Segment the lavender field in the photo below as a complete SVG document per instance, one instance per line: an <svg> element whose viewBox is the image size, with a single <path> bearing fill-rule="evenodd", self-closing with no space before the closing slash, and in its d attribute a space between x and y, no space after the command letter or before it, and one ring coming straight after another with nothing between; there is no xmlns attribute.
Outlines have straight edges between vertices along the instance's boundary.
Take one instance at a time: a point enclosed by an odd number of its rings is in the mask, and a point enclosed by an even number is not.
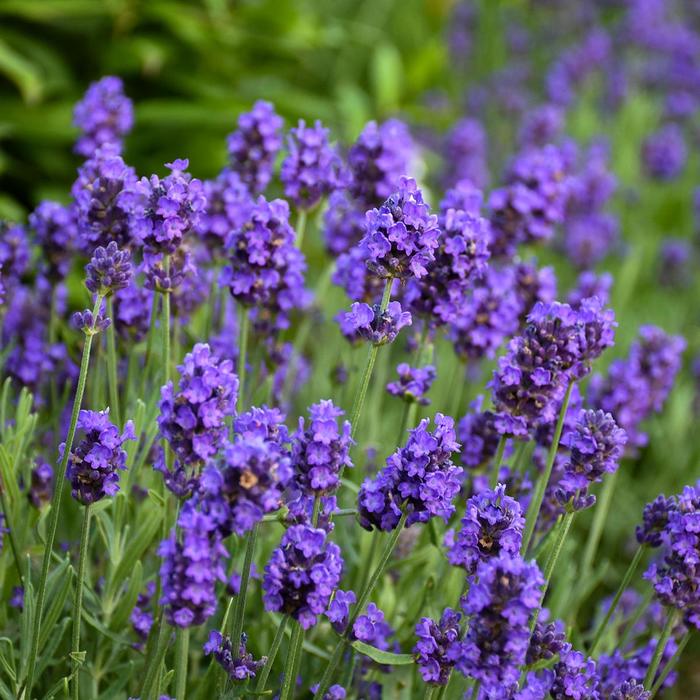
<svg viewBox="0 0 700 700"><path fill-rule="evenodd" d="M0 13L0 699L198 700L248 698L291 700L635 700L700 698L700 157L700 5L695 0L467 1L123 0L4 0Z"/></svg>

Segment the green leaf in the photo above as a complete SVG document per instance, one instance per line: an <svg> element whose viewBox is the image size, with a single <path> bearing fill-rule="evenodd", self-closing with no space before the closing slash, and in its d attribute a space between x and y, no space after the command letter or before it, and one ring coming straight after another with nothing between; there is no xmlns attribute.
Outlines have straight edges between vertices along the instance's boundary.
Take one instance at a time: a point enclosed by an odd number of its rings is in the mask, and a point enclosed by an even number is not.
<svg viewBox="0 0 700 700"><path fill-rule="evenodd" d="M119 629L124 627L136 603L142 587L142 566L141 561L137 560L132 573L129 579L129 584L125 593L120 599L115 609L109 625L112 629Z"/></svg>
<svg viewBox="0 0 700 700"><path fill-rule="evenodd" d="M380 650L363 642L357 640L352 643L352 647L361 653L380 664L397 666L402 665L408 665L414 663L414 656L410 654L397 654Z"/></svg>
<svg viewBox="0 0 700 700"><path fill-rule="evenodd" d="M9 502L13 508L19 501L20 495L17 478L12 469L12 464L5 445L0 445L0 475L2 479L2 483L9 497Z"/></svg>
<svg viewBox="0 0 700 700"><path fill-rule="evenodd" d="M6 41L0 38L0 74L4 75L18 87L25 102L30 103L37 102L42 94L43 86L39 68L9 45Z"/></svg>
<svg viewBox="0 0 700 700"><path fill-rule="evenodd" d="M380 112L384 114L395 111L399 104L403 81L403 67L400 53L395 46L385 43L381 43L376 48L373 55L371 67L371 75L376 103Z"/></svg>
<svg viewBox="0 0 700 700"><path fill-rule="evenodd" d="M45 608L44 617L42 621L42 630L39 641L39 651L41 652L50 635L55 634L54 627L58 620L63 610L71 585L73 574L73 570L67 559L61 563L57 569L52 572L48 579L46 599L49 603L48 608Z"/></svg>

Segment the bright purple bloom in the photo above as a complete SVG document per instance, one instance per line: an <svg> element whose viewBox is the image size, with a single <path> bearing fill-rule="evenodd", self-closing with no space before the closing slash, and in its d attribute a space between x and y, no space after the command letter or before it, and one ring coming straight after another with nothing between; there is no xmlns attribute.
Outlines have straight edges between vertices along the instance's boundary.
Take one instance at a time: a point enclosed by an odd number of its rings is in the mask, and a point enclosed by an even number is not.
<svg viewBox="0 0 700 700"><path fill-rule="evenodd" d="M550 691L553 700L601 700L599 689L599 680L594 660L573 649L571 645L566 643L560 654L560 659L554 667L555 677L554 683Z"/></svg>
<svg viewBox="0 0 700 700"><path fill-rule="evenodd" d="M200 215L196 230L199 235L205 241L211 252L218 251L225 246L230 235L245 225L250 215L250 210L254 203L247 186L236 172L225 168L215 180L204 180L203 185L203 193L206 200L206 205Z"/></svg>
<svg viewBox="0 0 700 700"><path fill-rule="evenodd" d="M435 427L432 432L428 430L429 420L424 418L417 427L411 431L406 445L387 458L385 466L374 479L366 479L363 483L358 497L359 523L366 529L393 530L398 525L402 511L408 513L407 525L419 522L426 522L437 515L447 521L456 508L451 503L460 490L462 469L452 464L452 454L460 448L455 436L453 419L438 412L435 417Z"/></svg>
<svg viewBox="0 0 700 700"><path fill-rule="evenodd" d="M450 673L456 662L461 650L460 639L461 634L460 625L461 614L447 607L437 623L432 619L424 617L416 624L415 631L418 640L413 650L422 677L425 682L443 686L447 684Z"/></svg>
<svg viewBox="0 0 700 700"><path fill-rule="evenodd" d="M601 211L584 217L577 217L567 221L564 231L564 240L563 249L570 260L580 269L587 269L604 259L611 250L617 245L619 238L619 223L613 215Z"/></svg>
<svg viewBox="0 0 700 700"><path fill-rule="evenodd" d="M542 587L545 582L536 564L524 562L519 556L504 555L500 557L482 561L470 581L470 589L461 601L463 612L470 617L469 627L464 639L460 656L457 665L458 670L467 676L478 679L487 695L504 689L513 692L517 686L521 667L525 661L530 637L529 626L532 612L539 607Z"/></svg>
<svg viewBox="0 0 700 700"><path fill-rule="evenodd" d="M82 100L76 104L73 116L74 125L80 129L82 134L75 144L75 151L82 156L91 157L100 146L111 145L117 152L121 151L122 139L132 128L134 119L132 102L124 93L123 82L119 77L107 76L98 81L91 83Z"/></svg>
<svg viewBox="0 0 700 700"><path fill-rule="evenodd" d="M326 247L332 255L337 256L350 250L364 237L365 213L360 204L353 199L346 189L332 191L328 200L328 206L323 219L323 234Z"/></svg>
<svg viewBox="0 0 700 700"><path fill-rule="evenodd" d="M666 181L672 180L680 174L685 166L687 159L687 150L682 130L677 124L667 124L646 139L642 149L642 158L645 169L648 176L657 180Z"/></svg>
<svg viewBox="0 0 700 700"><path fill-rule="evenodd" d="M173 254L182 242L184 236L197 227L201 213L205 210L206 202L201 181L193 178L187 171L189 161L185 159L178 159L165 165L172 172L162 179L155 174L148 178L142 178L119 195L118 202L120 206L129 212L131 233L134 239L143 245L150 253Z"/></svg>
<svg viewBox="0 0 700 700"><path fill-rule="evenodd" d="M613 691L609 697L612 700L651 700L651 692L645 690L643 685L639 684L634 681L625 681L617 687Z"/></svg>
<svg viewBox="0 0 700 700"><path fill-rule="evenodd" d="M526 660L526 665L532 665L541 661L545 661L550 659L561 652L566 643L566 636L563 622L557 620L548 623L538 619L531 636L527 653Z"/></svg>
<svg viewBox="0 0 700 700"><path fill-rule="evenodd" d="M342 634L347 626L350 613L350 607L356 603L356 594L351 590L345 591L337 589L329 605L325 615L329 620L334 629L338 634Z"/></svg>
<svg viewBox="0 0 700 700"><path fill-rule="evenodd" d="M103 296L110 296L115 292L128 286L133 274L131 263L131 252L127 249L121 251L115 241L111 241L106 248L100 246L96 248L90 261L85 267L86 277L85 285L91 293Z"/></svg>
<svg viewBox="0 0 700 700"><path fill-rule="evenodd" d="M394 631L391 627L385 620L385 616L382 610L374 603L369 603L364 614L359 615L353 625L353 637L358 640L382 650L387 651L390 647L389 637L394 636Z"/></svg>
<svg viewBox="0 0 700 700"><path fill-rule="evenodd" d="M461 521L461 528L447 552L447 558L453 566L461 566L466 570L468 575L473 575L481 561L507 555L516 557L521 547L525 519L522 514L520 504L514 499L506 495L506 487L502 484L498 484L495 490L485 490L467 499L465 514Z"/></svg>
<svg viewBox="0 0 700 700"><path fill-rule="evenodd" d="M380 125L373 121L368 123L348 153L348 163L351 173L351 183L349 189L352 195L365 209L378 206L394 192L399 185L400 178L411 171L414 147L408 128L404 123L397 119L390 119Z"/></svg>
<svg viewBox="0 0 700 700"><path fill-rule="evenodd" d="M136 633L142 642L138 645L140 649L147 640L154 621L152 610L152 604L156 589L156 585L154 581L149 581L146 587L146 590L138 595L136 603L130 615L130 620L135 633Z"/></svg>
<svg viewBox="0 0 700 700"><path fill-rule="evenodd" d="M263 598L266 609L292 615L305 630L316 624L318 616L326 611L330 598L340 582L343 564L340 548L334 543L329 541L325 530L303 525L295 525L287 529L278 548L274 550L265 569L263 581Z"/></svg>
<svg viewBox="0 0 700 700"><path fill-rule="evenodd" d="M445 167L445 180L450 186L461 180L468 180L478 187L483 187L487 185L489 178L488 159L488 139L485 127L475 118L465 118L458 121L447 135L443 148Z"/></svg>
<svg viewBox="0 0 700 700"><path fill-rule="evenodd" d="M444 217L449 210L452 209L465 212L476 217L480 215L483 204L483 191L477 187L469 180L458 180L450 189L449 187L440 203L440 216Z"/></svg>
<svg viewBox="0 0 700 700"><path fill-rule="evenodd" d="M577 280L576 285L569 293L567 297L567 303L575 309L580 308L582 300L593 297L597 297L602 305L606 305L609 303L610 293L612 287L613 279L611 273L602 273L599 275L591 271L584 271L579 276Z"/></svg>
<svg viewBox="0 0 700 700"><path fill-rule="evenodd" d="M120 335L135 342L142 340L147 336L150 326L152 306L152 292L138 285L132 278L130 284L116 292L113 299L115 328Z"/></svg>
<svg viewBox="0 0 700 700"><path fill-rule="evenodd" d="M4 282L10 281L15 285L23 276L28 268L31 257L31 247L25 227L0 220L0 266Z"/></svg>
<svg viewBox="0 0 700 700"><path fill-rule="evenodd" d="M306 209L310 209L326 196L343 184L342 163L336 149L329 144L329 131L317 120L313 127L307 127L304 120L300 120L297 127L291 129L287 142L288 146L288 154L281 166L280 178L284 186L285 195L297 206Z"/></svg>
<svg viewBox="0 0 700 700"><path fill-rule="evenodd" d="M515 289L520 307L519 319L521 326L525 324L529 314L537 303L550 304L555 301L557 294L557 279L552 267L538 267L536 259L528 261L518 261L512 267L515 274Z"/></svg>
<svg viewBox="0 0 700 700"><path fill-rule="evenodd" d="M636 535L638 542L655 548L660 547L664 541L664 536L669 520L670 513L678 508L675 498L667 498L661 494L653 501L645 505L643 512L643 520L641 525L637 526L636 531Z"/></svg>
<svg viewBox="0 0 700 700"><path fill-rule="evenodd" d="M471 410L458 422L458 436L462 446L461 453L461 462L470 469L477 469L485 465L493 458L496 453L501 436L496 426L498 416L489 410L482 410L484 396L480 394L470 406Z"/></svg>
<svg viewBox="0 0 700 700"><path fill-rule="evenodd" d="M53 201L42 201L29 216L29 224L42 251L44 272L50 281L55 282L66 277L69 272L73 259L78 237L78 228L76 218L77 211L73 205L65 206Z"/></svg>
<svg viewBox="0 0 700 700"><path fill-rule="evenodd" d="M351 342L368 341L377 346L393 342L396 338L401 329L412 324L412 317L409 311L403 311L399 301L391 301L384 312L380 313L380 304L374 304L371 308L368 304L356 302L351 305L351 311L339 314L336 319L344 336Z"/></svg>
<svg viewBox="0 0 700 700"><path fill-rule="evenodd" d="M331 400L323 400L309 407L309 420L307 425L303 417L299 418L298 428L292 439L292 465L294 472L296 485L304 495L327 495L336 491L339 485L340 473L347 467L352 467L350 456L350 447L352 443L350 421L343 421L340 430L338 426L338 418L342 417L343 411L334 405Z"/></svg>
<svg viewBox="0 0 700 700"><path fill-rule="evenodd" d="M169 443L177 459L185 466L200 465L217 452L227 432L226 419L234 413L238 389L238 378L233 369L233 363L229 360L221 360L213 354L207 344L197 343L178 368L180 378L177 392L171 381L161 389L160 413L158 423L161 433Z"/></svg>
<svg viewBox="0 0 700 700"><path fill-rule="evenodd" d="M120 196L123 191L134 188L137 182L137 178L134 169L126 165L121 157L109 146L99 150L78 169L78 176L71 191L76 203L79 232L79 248L90 255L96 246L106 247L112 240L122 248L130 246L133 242L130 228L129 213L122 204Z"/></svg>
<svg viewBox="0 0 700 700"><path fill-rule="evenodd" d="M401 177L398 184L398 188L380 207L367 212L366 233L360 244L365 245L368 255L367 266L373 273L382 278L395 278L406 279L412 277L421 278L427 274L427 268L435 259L435 250L438 246L439 230L437 226L437 216L430 214L430 207L424 203L422 194L413 178Z"/></svg>
<svg viewBox="0 0 700 700"><path fill-rule="evenodd" d="M275 111L271 103L260 100L254 104L252 111L240 115L238 121L238 129L230 134L227 141L230 165L231 169L239 174L244 183L248 186L253 194L258 194L265 190L272 176L276 157L282 146L281 132L284 121Z"/></svg>
<svg viewBox="0 0 700 700"><path fill-rule="evenodd" d="M432 365L427 365L423 367L412 368L406 363L400 363L397 367L398 380L390 382L385 386L388 393L399 398L408 403L417 403L421 405L427 405L431 402L426 396L436 377L436 368Z"/></svg>
<svg viewBox="0 0 700 700"><path fill-rule="evenodd" d="M70 320L70 325L75 329L87 335L94 335L107 329L111 324L111 319L103 314L102 311L98 312L97 317L94 317L92 310L86 308L84 311L73 313Z"/></svg>
<svg viewBox="0 0 700 700"><path fill-rule="evenodd" d="M71 483L73 497L83 505L89 505L98 501L105 497L115 495L119 490L119 478L118 471L126 468L126 452L122 446L125 441L136 439L132 422L127 420L123 433L109 420L109 409L101 411L80 410L76 429L84 433L83 439L72 447L67 463L66 474ZM63 458L65 443L59 445L59 459Z"/></svg>
<svg viewBox="0 0 700 700"><path fill-rule="evenodd" d="M242 682L255 677L265 664L267 657L263 657L256 661L246 648L247 638L243 633L237 653L234 657L232 641L229 637L216 630L211 630L207 641L203 647L205 655L213 655L218 664L223 668L229 678L235 682Z"/></svg>

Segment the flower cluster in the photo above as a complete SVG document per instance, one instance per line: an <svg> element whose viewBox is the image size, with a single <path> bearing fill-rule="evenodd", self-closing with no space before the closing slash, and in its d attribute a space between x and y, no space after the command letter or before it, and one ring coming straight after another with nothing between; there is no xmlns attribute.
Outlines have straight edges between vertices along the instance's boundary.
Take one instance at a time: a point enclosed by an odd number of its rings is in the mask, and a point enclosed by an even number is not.
<svg viewBox="0 0 700 700"><path fill-rule="evenodd" d="M42 201L29 216L29 223L42 250L44 271L48 279L53 282L64 279L70 270L78 238L78 227L76 219L76 210L74 206L65 206L53 201Z"/></svg>
<svg viewBox="0 0 700 700"><path fill-rule="evenodd" d="M399 398L408 403L417 403L421 405L427 405L431 402L426 396L437 375L436 368L432 365L428 365L421 367L412 368L406 363L400 363L397 367L398 379L387 384L386 389L388 393Z"/></svg>
<svg viewBox="0 0 700 700"><path fill-rule="evenodd" d="M225 246L230 235L244 226L248 219L253 202L247 186L236 171L225 169L213 180L204 180L203 185L203 193L206 200L206 206L200 214L196 230L199 236L203 238L210 249L219 250Z"/></svg>
<svg viewBox="0 0 700 700"><path fill-rule="evenodd" d="M485 465L493 458L496 453L501 436L497 428L498 416L489 410L482 410L484 397L480 394L471 405L470 410L458 423L458 436L462 446L460 454L462 464L471 469L476 469Z"/></svg>
<svg viewBox="0 0 700 700"><path fill-rule="evenodd" d="M463 118L456 122L446 137L443 148L446 169L445 178L446 182L451 185L460 180L467 180L479 187L483 187L487 184L489 176L487 156L488 146L488 138L484 127L479 120L472 118Z"/></svg>
<svg viewBox="0 0 700 700"><path fill-rule="evenodd" d="M687 159L687 150L681 128L675 124L668 124L655 133L649 136L645 141L642 148L642 160L647 173L650 177L664 181L671 180L678 176L683 169Z"/></svg>
<svg viewBox="0 0 700 700"><path fill-rule="evenodd" d="M115 292L128 286L133 273L131 265L131 254L129 250L120 250L116 242L112 240L105 248L100 246L96 248L90 262L85 266L86 278L85 285L91 293L101 296L110 296Z"/></svg>
<svg viewBox="0 0 700 700"><path fill-rule="evenodd" d="M413 650L422 677L425 682L443 686L447 684L451 671L460 655L461 650L460 639L461 635L460 624L461 614L447 607L438 622L426 617L422 618L415 628L415 633L418 640Z"/></svg>
<svg viewBox="0 0 700 700"><path fill-rule="evenodd" d="M208 639L203 648L205 655L213 655L218 664L223 668L229 678L234 681L243 681L255 677L257 673L265 664L267 657L263 657L256 661L246 648L247 638L243 635L236 655L234 656L232 643L229 637L223 635L217 630L211 630Z"/></svg>
<svg viewBox="0 0 700 700"><path fill-rule="evenodd" d="M407 524L426 522L437 515L447 521L455 509L452 503L460 488L460 477L463 470L453 464L451 456L460 447L455 438L454 421L449 417L437 412L433 431L428 430L429 420L424 418L417 427L411 431L407 443L388 458L385 466L375 479L367 479L363 482L358 498L359 520L361 525L368 530L375 528L387 531L396 528L403 512L408 513Z"/></svg>
<svg viewBox="0 0 700 700"><path fill-rule="evenodd" d="M263 598L266 609L291 615L305 630L315 625L318 617L326 611L330 599L340 580L343 564L340 549L335 543L329 541L325 530L304 525L295 525L287 529L278 548L274 550L266 566L263 581Z"/></svg>
<svg viewBox="0 0 700 700"><path fill-rule="evenodd" d="M365 303L356 302L352 304L350 312L341 312L336 318L340 326L341 331L347 340L352 343L359 342L363 340L378 346L394 342L401 329L412 324L412 317L409 311L403 311L399 301L390 301L387 306L386 310L382 312L380 304L369 305Z"/></svg>
<svg viewBox="0 0 700 700"><path fill-rule="evenodd" d="M366 233L361 242L368 254L367 265L372 272L381 278L396 278L405 279L413 276L419 278L427 275L427 268L435 259L434 253L438 245L439 230L437 226L437 216L430 214L430 208L424 203L422 194L413 178L401 177L398 183L398 188L380 207L367 212Z"/></svg>

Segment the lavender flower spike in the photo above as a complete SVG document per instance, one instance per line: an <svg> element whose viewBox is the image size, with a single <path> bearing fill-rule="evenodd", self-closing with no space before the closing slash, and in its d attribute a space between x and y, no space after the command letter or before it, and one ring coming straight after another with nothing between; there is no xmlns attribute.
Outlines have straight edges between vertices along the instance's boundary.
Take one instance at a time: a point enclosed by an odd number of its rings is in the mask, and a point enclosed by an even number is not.
<svg viewBox="0 0 700 700"><path fill-rule="evenodd" d="M85 267L86 275L86 280L85 284L89 291L100 296L110 296L115 292L127 287L133 274L131 264L131 253L127 250L120 250L116 242L112 241L105 247L97 247L90 261Z"/></svg>

